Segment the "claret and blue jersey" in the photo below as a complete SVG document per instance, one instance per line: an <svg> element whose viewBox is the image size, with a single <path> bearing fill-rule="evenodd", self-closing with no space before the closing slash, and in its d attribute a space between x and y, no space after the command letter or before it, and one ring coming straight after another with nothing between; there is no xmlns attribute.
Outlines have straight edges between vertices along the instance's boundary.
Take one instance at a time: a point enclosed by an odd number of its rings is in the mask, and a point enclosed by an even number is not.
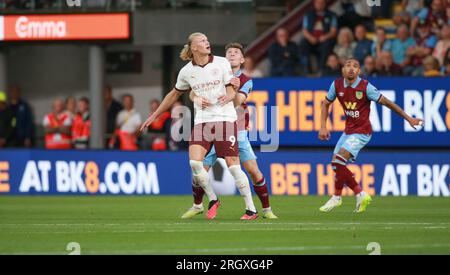
<svg viewBox="0 0 450 275"><path fill-rule="evenodd" d="M366 80L359 77L350 86L344 78L339 78L332 83L326 97L327 101L332 102L337 98L339 101L344 111L346 118L346 124L344 132L337 144L334 152L335 154L339 152L340 148L343 148L350 152L355 160L359 152L370 140L372 132L372 129L369 117L370 117L370 109L371 101L379 102L382 96L380 92L371 84Z"/></svg>

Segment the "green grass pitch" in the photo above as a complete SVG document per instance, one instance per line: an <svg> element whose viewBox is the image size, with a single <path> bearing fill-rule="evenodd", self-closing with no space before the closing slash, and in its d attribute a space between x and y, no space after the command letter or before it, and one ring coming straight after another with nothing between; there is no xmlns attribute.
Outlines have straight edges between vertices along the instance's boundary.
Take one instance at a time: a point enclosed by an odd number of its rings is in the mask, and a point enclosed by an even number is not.
<svg viewBox="0 0 450 275"><path fill-rule="evenodd" d="M368 254L367 245L372 241L380 244L381 254L450 254L450 198L388 197L376 197L365 213L354 215L355 197L344 197L343 206L330 213L319 213L318 208L328 199L324 197L271 197L273 211L279 216L280 220L239 221L243 211L243 201L239 196L221 197L222 205L216 220L208 221L202 215L190 220L180 220L180 216L191 204L191 196L108 197L6 197L0 197L0 254L68 254L67 244L74 241L80 244L81 254ZM254 202L260 207L257 197Z"/></svg>

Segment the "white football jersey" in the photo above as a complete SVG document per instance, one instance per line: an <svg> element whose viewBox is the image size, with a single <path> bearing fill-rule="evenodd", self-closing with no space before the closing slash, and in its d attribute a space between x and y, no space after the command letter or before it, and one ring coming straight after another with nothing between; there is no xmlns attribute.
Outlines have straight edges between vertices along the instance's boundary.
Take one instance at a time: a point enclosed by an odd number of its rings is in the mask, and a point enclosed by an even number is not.
<svg viewBox="0 0 450 275"><path fill-rule="evenodd" d="M231 85L229 81L233 78L233 74L230 63L225 58L211 55L208 63L204 66L197 65L193 60L183 67L179 73L175 87L176 90L189 92L191 90L198 96L206 98L213 106L203 109L195 103L194 108L195 113L194 124L209 122L218 122L223 121L234 122L238 118L232 101L222 107L218 102L218 98L223 95L226 95L226 86Z"/></svg>

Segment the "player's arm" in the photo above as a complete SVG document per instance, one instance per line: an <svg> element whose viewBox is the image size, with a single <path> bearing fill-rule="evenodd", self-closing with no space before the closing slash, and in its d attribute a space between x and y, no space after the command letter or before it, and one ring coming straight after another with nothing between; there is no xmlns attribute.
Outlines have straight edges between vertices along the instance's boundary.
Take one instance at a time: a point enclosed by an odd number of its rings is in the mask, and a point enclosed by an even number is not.
<svg viewBox="0 0 450 275"><path fill-rule="evenodd" d="M410 116L401 108L396 104L385 97L381 95L380 99L378 101L381 105L385 106L390 109L397 113L397 114L403 118L415 129L417 128L414 126L423 125L423 120L414 118Z"/></svg>
<svg viewBox="0 0 450 275"><path fill-rule="evenodd" d="M233 101L234 107L238 107L242 105L246 100L247 97L243 94L241 93L237 93Z"/></svg>
<svg viewBox="0 0 450 275"><path fill-rule="evenodd" d="M231 82L237 91L237 93L233 101L235 107L238 107L242 105L246 100L253 88L253 82L251 79L244 83L241 87L239 78L234 78Z"/></svg>
<svg viewBox="0 0 450 275"><path fill-rule="evenodd" d="M236 91L233 85L230 84L226 86L226 94L218 98L218 101L221 106L223 106L234 100L234 99L236 95Z"/></svg>
<svg viewBox="0 0 450 275"><path fill-rule="evenodd" d="M236 90L233 83L234 83L233 79L234 77L230 63L225 59L223 59L222 66L222 70L223 70L222 74L223 82L225 85L226 90L226 94L219 97L218 99L218 103L222 106L223 106L234 100L234 99L236 95Z"/></svg>
<svg viewBox="0 0 450 275"><path fill-rule="evenodd" d="M140 128L140 132L144 131L150 124L164 112L168 110L179 98L184 92L180 91L175 88L173 89L166 95L160 105L155 112L150 115Z"/></svg>
<svg viewBox="0 0 450 275"><path fill-rule="evenodd" d="M189 94L189 99L195 104L196 104L202 108L203 109L212 106L212 105L206 98L199 96L198 96L191 90Z"/></svg>
<svg viewBox="0 0 450 275"><path fill-rule="evenodd" d="M318 138L321 140L329 140L330 136L330 132L327 128L326 126L329 115L330 107L332 103L336 98L336 92L334 82L334 80L330 87L326 97L322 102L321 107L321 126L319 131Z"/></svg>
<svg viewBox="0 0 450 275"><path fill-rule="evenodd" d="M321 125L318 136L320 140L329 140L330 136L330 132L327 128L326 126L329 115L329 110L332 103L327 98L323 100L321 106Z"/></svg>

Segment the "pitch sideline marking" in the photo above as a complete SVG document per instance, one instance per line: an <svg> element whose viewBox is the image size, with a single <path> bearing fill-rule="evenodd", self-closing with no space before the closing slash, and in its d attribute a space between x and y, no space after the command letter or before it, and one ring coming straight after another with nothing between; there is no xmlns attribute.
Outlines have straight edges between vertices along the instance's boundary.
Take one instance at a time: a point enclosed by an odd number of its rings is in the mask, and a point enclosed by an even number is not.
<svg viewBox="0 0 450 275"><path fill-rule="evenodd" d="M193 254L196 253L217 253L250 252L254 252L263 251L267 252L276 251L303 251L326 250L358 250L365 251L365 246L361 245L361 246L352 245L350 246L307 246L285 247L255 247L249 248L245 247L239 248L218 248L184 249L180 249L158 250L154 249L150 250L122 250L100 251L90 251L85 254L105 254L109 255L114 254L166 254L189 253ZM384 245L382 249L396 249L435 248L450 248L450 243L446 244L431 244L423 245L425 244L391 245ZM59 251L57 252L20 252L8 253L8 255L35 255L40 254L44 255L63 254L67 254ZM5 253L0 253L1 254L7 254Z"/></svg>

